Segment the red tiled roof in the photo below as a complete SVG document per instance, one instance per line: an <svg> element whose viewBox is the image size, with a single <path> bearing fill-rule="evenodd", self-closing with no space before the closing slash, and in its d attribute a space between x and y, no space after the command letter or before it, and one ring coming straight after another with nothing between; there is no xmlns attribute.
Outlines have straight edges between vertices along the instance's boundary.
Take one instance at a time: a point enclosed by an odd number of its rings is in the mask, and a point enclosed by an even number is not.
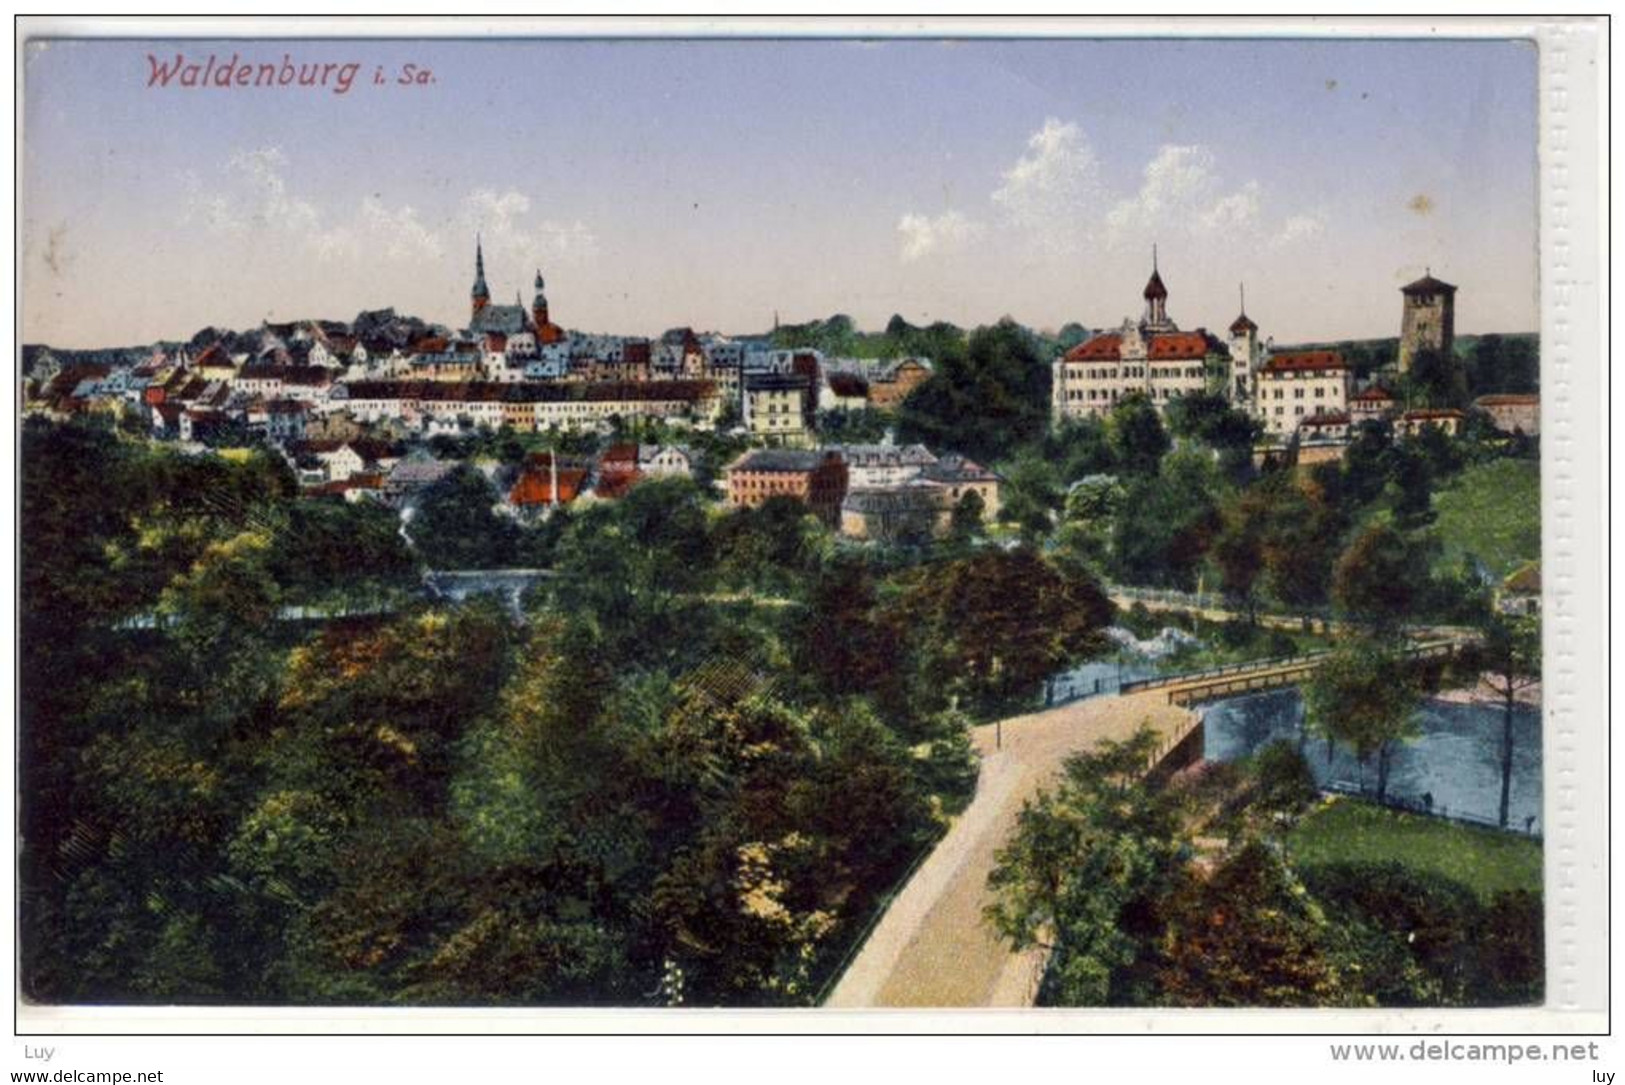
<svg viewBox="0 0 1625 1085"><path fill-rule="evenodd" d="M1153 360L1182 359L1198 359L1204 357L1208 350L1207 337L1202 331L1192 332L1155 334L1149 337L1148 359Z"/></svg>
<svg viewBox="0 0 1625 1085"><path fill-rule="evenodd" d="M1071 349L1065 356L1067 361L1116 360L1120 358L1121 346L1121 335L1116 333L1096 335Z"/></svg>
<svg viewBox="0 0 1625 1085"><path fill-rule="evenodd" d="M509 491L509 502L520 507L553 504L551 472L526 470ZM559 503L567 503L574 500L579 494L587 476L587 471L577 468L560 468L557 473L558 481Z"/></svg>
<svg viewBox="0 0 1625 1085"><path fill-rule="evenodd" d="M1474 402L1474 406L1485 407L1508 406L1538 406L1541 398L1535 394L1488 394L1478 397Z"/></svg>
<svg viewBox="0 0 1625 1085"><path fill-rule="evenodd" d="M638 459L638 448L636 444L630 443L617 443L607 448L602 454L599 461L601 467L613 470L635 470Z"/></svg>
<svg viewBox="0 0 1625 1085"><path fill-rule="evenodd" d="M1343 369L1349 368L1337 351L1318 350L1276 355L1269 360L1263 368L1267 371L1293 371Z"/></svg>
<svg viewBox="0 0 1625 1085"><path fill-rule="evenodd" d="M1465 412L1454 408L1425 408L1406 411L1402 417L1408 421L1423 421L1437 419L1461 419L1465 417Z"/></svg>
<svg viewBox="0 0 1625 1085"><path fill-rule="evenodd" d="M631 472L620 472L601 476L595 488L595 493L601 498L616 499L624 495L627 491L644 477L641 471L634 468Z"/></svg>
<svg viewBox="0 0 1625 1085"><path fill-rule="evenodd" d="M1351 397L1351 402L1395 402L1395 396L1386 389L1380 386L1372 386Z"/></svg>
<svg viewBox="0 0 1625 1085"><path fill-rule="evenodd" d="M1348 425L1350 418L1346 412L1325 412L1318 413L1303 420L1299 425L1304 426Z"/></svg>

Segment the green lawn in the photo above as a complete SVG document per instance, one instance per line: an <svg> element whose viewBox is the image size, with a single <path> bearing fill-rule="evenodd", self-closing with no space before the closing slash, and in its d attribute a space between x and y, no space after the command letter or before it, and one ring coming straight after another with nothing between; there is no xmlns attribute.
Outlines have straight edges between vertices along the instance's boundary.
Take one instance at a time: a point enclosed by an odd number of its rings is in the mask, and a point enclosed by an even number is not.
<svg viewBox="0 0 1625 1085"><path fill-rule="evenodd" d="M1398 861L1412 868L1441 874L1469 886L1484 900L1497 891L1520 888L1542 890L1542 850L1539 842L1526 837L1463 825L1437 818L1394 811L1352 799L1340 798L1320 807L1293 829L1287 844L1292 858L1299 867L1346 861Z"/></svg>
<svg viewBox="0 0 1625 1085"><path fill-rule="evenodd" d="M1453 567L1463 556L1473 555L1496 575L1504 577L1526 561L1540 558L1540 515L1539 466L1535 461L1503 459L1477 465L1464 471L1433 497L1437 518L1435 530L1443 546L1442 560Z"/></svg>

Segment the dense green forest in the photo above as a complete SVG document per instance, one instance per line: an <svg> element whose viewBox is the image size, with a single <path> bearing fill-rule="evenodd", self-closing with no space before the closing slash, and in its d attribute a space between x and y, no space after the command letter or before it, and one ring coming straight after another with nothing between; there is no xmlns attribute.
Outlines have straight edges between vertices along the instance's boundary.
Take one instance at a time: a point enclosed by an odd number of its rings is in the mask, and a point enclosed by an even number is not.
<svg viewBox="0 0 1625 1085"><path fill-rule="evenodd" d="M803 1004L813 1002L883 894L936 835L974 785L967 722L1030 700L1044 674L1099 650L1110 607L1091 578L1028 549L978 549L951 542L932 566L836 549L829 532L789 501L725 513L684 480L652 482L563 522L548 548L557 575L518 618L493 602L429 606L414 591L419 562L385 509L301 499L279 458L187 456L94 426L28 420L23 430L22 803L23 976L28 997L48 1002ZM278 619L288 602L366 602L386 614L318 624Z"/></svg>

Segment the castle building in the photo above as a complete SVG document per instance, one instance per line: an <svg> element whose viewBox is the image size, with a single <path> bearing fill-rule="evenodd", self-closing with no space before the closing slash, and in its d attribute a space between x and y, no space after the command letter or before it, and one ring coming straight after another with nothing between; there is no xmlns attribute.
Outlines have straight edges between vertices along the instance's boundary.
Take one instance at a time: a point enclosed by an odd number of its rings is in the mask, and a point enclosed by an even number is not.
<svg viewBox="0 0 1625 1085"><path fill-rule="evenodd" d="M1350 402L1353 392L1353 370L1336 351L1312 350L1274 355L1257 372L1255 415L1264 425L1267 435L1278 438L1291 437L1307 419L1323 422L1329 416L1342 417L1343 433L1346 437Z"/></svg>
<svg viewBox="0 0 1625 1085"><path fill-rule="evenodd" d="M1153 260L1153 271L1143 291L1144 309L1140 321L1126 319L1117 330L1095 335L1069 351L1053 365L1052 413L1056 421L1105 415L1126 396L1139 392L1161 412L1171 401L1212 390L1243 401L1250 398L1252 377L1259 360L1258 327L1243 313L1231 327L1231 340L1228 345L1202 328L1182 332L1167 313L1168 291Z"/></svg>
<svg viewBox="0 0 1625 1085"><path fill-rule="evenodd" d="M1454 300L1457 287L1432 277L1430 268L1425 276L1402 287L1403 301L1401 335L1397 362L1402 373L1408 371L1417 353L1423 350L1436 350L1447 358L1452 357L1454 337Z"/></svg>

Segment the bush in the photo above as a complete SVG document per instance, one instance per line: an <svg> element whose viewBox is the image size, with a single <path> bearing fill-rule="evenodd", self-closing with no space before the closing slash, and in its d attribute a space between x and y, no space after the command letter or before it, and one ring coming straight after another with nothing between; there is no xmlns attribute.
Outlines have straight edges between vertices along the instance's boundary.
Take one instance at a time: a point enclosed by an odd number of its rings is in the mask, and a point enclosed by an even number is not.
<svg viewBox="0 0 1625 1085"><path fill-rule="evenodd" d="M1470 887L1445 877L1412 869L1398 862L1342 863L1307 868L1302 874L1307 888L1330 912L1346 922L1365 923L1405 946L1418 967L1437 985L1438 1001L1448 1005L1470 1004L1476 994L1479 965L1474 933L1480 923L1480 904Z"/></svg>
<svg viewBox="0 0 1625 1085"><path fill-rule="evenodd" d="M1496 893L1476 924L1473 939L1479 949L1480 993L1484 1001L1491 1004L1525 1004L1541 1002L1543 995L1544 961L1542 895L1528 890L1510 890Z"/></svg>
<svg viewBox="0 0 1625 1085"><path fill-rule="evenodd" d="M1264 813L1295 819L1317 799L1319 790L1310 766L1296 745L1283 739L1264 746L1255 756L1253 763L1255 779L1255 805Z"/></svg>

